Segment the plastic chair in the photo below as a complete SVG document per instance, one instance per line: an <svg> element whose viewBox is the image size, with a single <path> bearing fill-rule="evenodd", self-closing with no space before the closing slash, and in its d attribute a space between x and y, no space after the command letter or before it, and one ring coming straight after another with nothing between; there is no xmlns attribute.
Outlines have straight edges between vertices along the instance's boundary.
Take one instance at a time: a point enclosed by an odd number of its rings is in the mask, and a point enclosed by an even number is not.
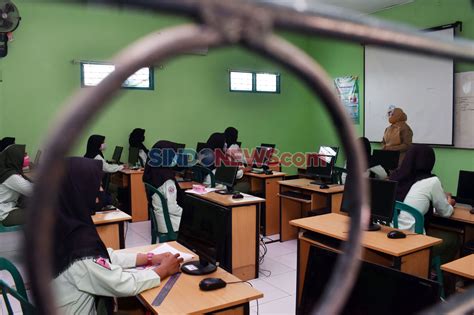
<svg viewBox="0 0 474 315"><path fill-rule="evenodd" d="M148 183L144 183L147 193L149 214L151 223L151 230L152 244L156 244L157 237L160 243L166 242L173 241L177 239L177 234L178 233L174 232L169 213L168 205L165 196L161 193L154 187ZM161 201L163 213L164 218L166 227L168 232L164 233L158 231L158 226L153 207L152 202L152 195L157 194Z"/></svg>
<svg viewBox="0 0 474 315"><path fill-rule="evenodd" d="M211 187L213 188L216 186L215 181L215 174L209 169L201 165L194 165L193 167L192 165L193 179L194 181L202 183L207 175L209 175L211 180Z"/></svg>
<svg viewBox="0 0 474 315"><path fill-rule="evenodd" d="M401 211L405 211L411 215L415 218L415 233L420 234L424 234L424 217L421 212L414 208L402 202L396 201L394 212L393 221L393 226L398 229L398 217ZM433 256L431 262L431 267L435 269L436 275L439 282L441 286L441 297L443 298L445 297L444 288L444 284L443 275L441 269L441 263L440 256Z"/></svg>
<svg viewBox="0 0 474 315"><path fill-rule="evenodd" d="M344 184L342 182L342 175L343 173L347 173L347 169L341 167L335 166L334 167L333 182L340 184Z"/></svg>
<svg viewBox="0 0 474 315"><path fill-rule="evenodd" d="M13 312L9 298L9 294L11 296L20 302L23 314L31 314L35 313L35 307L29 302L23 280L20 274L15 266L11 262L4 258L0 256L0 271L5 270L9 272L13 278L16 290L10 287L7 283L0 279L0 289L9 315L14 313Z"/></svg>

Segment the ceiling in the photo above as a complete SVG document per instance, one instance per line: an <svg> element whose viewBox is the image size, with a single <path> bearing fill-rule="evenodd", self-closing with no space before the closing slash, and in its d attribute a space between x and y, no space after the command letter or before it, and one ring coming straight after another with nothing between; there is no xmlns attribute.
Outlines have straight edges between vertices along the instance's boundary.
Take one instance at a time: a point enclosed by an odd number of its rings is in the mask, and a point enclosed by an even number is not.
<svg viewBox="0 0 474 315"><path fill-rule="evenodd" d="M412 2L415 0L262 0L259 1L262 2L286 6L294 8L298 10L307 11L311 11L316 8L322 4L327 5L331 5L346 9L357 11L361 13L367 14L372 13L386 9L395 6Z"/></svg>

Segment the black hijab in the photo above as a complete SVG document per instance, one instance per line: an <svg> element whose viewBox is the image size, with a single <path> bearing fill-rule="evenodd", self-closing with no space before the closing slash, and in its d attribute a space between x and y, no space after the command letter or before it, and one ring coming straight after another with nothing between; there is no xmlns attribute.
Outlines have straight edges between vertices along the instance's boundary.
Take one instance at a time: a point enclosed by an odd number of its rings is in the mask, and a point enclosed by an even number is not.
<svg viewBox="0 0 474 315"><path fill-rule="evenodd" d="M101 257L109 259L107 250L99 236L90 214L91 209L95 209L95 202L98 195L102 174L102 163L100 161L77 157L74 157L65 159L65 170L57 200L56 221L53 240L55 241L54 250L54 278L59 275L75 262L84 259Z"/></svg>
<svg viewBox="0 0 474 315"><path fill-rule="evenodd" d="M103 144L105 140L105 136L99 135L91 135L88 140L87 145L87 149L85 154L84 157L94 159L98 154L102 157L104 157L102 152L100 149L101 145Z"/></svg>
<svg viewBox="0 0 474 315"><path fill-rule="evenodd" d="M175 181L175 173L172 167L160 166L152 166L147 163L144 170L143 181L149 184L158 189L160 187L167 181L171 179ZM175 156L177 151L177 147L176 143L170 141L162 140L156 143L152 148L160 150L171 149L171 150L162 151L162 155L164 163L169 163L173 160ZM164 156L166 151L167 155Z"/></svg>
<svg viewBox="0 0 474 315"><path fill-rule="evenodd" d="M15 138L13 137L5 137L1 140L0 141L0 152L1 152L9 146L13 144L15 144Z"/></svg>
<svg viewBox="0 0 474 315"><path fill-rule="evenodd" d="M23 146L13 144L13 145L8 146L5 150L0 153L0 184L7 180L10 176L17 174L23 176L23 172L22 169L25 151Z"/></svg>
<svg viewBox="0 0 474 315"><path fill-rule="evenodd" d="M371 154L372 154L371 150L371 146L369 140L365 137L360 137L358 140L360 144L363 148L363 150L366 155L367 167L369 168L373 166L371 162Z"/></svg>
<svg viewBox="0 0 474 315"><path fill-rule="evenodd" d="M212 163L209 163L209 165L205 165L211 170L215 169L215 158L216 156L215 151L218 150L223 150L225 145L226 141L224 134L220 133L213 133L209 138L207 141L206 145L206 149L208 149L212 150L213 154L212 159Z"/></svg>
<svg viewBox="0 0 474 315"><path fill-rule="evenodd" d="M430 146L424 145L412 145L407 152L403 161L400 167L389 176L390 180L394 180L398 182L396 199L399 201L403 201L408 193L412 185L418 181L435 176L435 175L431 173L435 163L435 155L434 151Z"/></svg>
<svg viewBox="0 0 474 315"><path fill-rule="evenodd" d="M225 141L227 145L227 149L228 148L232 145L237 143L238 137L238 131L236 128L232 127L227 127L224 133L225 137Z"/></svg>
<svg viewBox="0 0 474 315"><path fill-rule="evenodd" d="M141 149L146 153L148 154L149 150L147 149L143 143L145 140L145 129L137 128L135 128L131 133L129 137L129 143L130 147L133 147Z"/></svg>

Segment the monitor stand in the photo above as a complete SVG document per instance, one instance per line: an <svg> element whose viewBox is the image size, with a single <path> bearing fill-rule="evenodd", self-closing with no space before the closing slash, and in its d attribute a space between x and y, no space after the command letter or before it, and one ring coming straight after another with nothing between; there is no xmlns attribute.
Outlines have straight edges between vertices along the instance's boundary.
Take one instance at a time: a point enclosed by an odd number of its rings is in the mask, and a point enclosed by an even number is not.
<svg viewBox="0 0 474 315"><path fill-rule="evenodd" d="M214 191L217 193L224 195L232 195L238 193L238 192L233 190L232 186L226 186L226 189Z"/></svg>
<svg viewBox="0 0 474 315"><path fill-rule="evenodd" d="M377 231L381 229L381 226L379 224L375 223L371 220L368 226L365 230L368 231Z"/></svg>
<svg viewBox="0 0 474 315"><path fill-rule="evenodd" d="M200 259L199 261L193 261L186 263L182 265L181 270L184 273L191 275L204 275L212 273L217 270L217 266L208 262L204 260Z"/></svg>

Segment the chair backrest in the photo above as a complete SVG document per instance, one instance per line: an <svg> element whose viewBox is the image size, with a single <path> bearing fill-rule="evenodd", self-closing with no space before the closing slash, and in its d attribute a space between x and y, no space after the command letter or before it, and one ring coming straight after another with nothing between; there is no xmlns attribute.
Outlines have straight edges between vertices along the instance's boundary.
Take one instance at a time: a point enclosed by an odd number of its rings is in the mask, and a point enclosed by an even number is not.
<svg viewBox="0 0 474 315"><path fill-rule="evenodd" d="M158 191L159 190L147 183L144 183L147 192L148 204L150 218L152 225L152 243L156 243L156 234L161 242L165 242L175 240L177 239L177 233L175 233L171 222L167 201L164 195ZM160 199L162 206L165 223L168 233L162 233L158 231L158 226L154 212L154 209L152 203L152 195L157 194ZM155 230L155 237L153 237L154 233L153 230Z"/></svg>
<svg viewBox="0 0 474 315"><path fill-rule="evenodd" d="M7 308L8 314L13 314L12 308L9 300L8 295L10 295L20 302L23 314L34 314L34 306L29 302L23 280L20 274L15 266L8 260L0 256L0 271L5 270L9 272L13 278L16 290L12 289L4 280L0 280L0 287L5 304Z"/></svg>
<svg viewBox="0 0 474 315"><path fill-rule="evenodd" d="M216 186L214 173L209 169L201 165L194 165L192 168L193 176L193 180L197 182L204 182L206 176L209 175L211 180L211 187L213 188Z"/></svg>
<svg viewBox="0 0 474 315"><path fill-rule="evenodd" d="M6 226L3 225L1 221L0 222L0 233L13 232L18 231L22 229L22 225Z"/></svg>
<svg viewBox="0 0 474 315"><path fill-rule="evenodd" d="M404 203L397 201L396 201L394 210L393 223L395 228L398 228L398 218L400 211L405 211L412 215L415 219L415 233L422 234L424 233L424 217L422 213L413 207L410 206Z"/></svg>
<svg viewBox="0 0 474 315"><path fill-rule="evenodd" d="M347 169L341 167L335 166L334 165L333 172L333 182L337 183L338 184L343 184L342 179L342 174L345 173L347 174Z"/></svg>

